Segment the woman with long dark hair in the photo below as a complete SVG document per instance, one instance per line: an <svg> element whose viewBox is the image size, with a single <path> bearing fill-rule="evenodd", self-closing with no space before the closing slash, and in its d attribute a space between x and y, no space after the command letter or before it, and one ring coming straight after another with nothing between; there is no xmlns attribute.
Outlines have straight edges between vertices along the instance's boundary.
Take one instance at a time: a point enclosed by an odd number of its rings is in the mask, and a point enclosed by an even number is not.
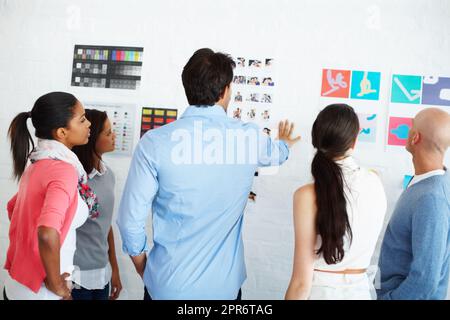
<svg viewBox="0 0 450 320"><path fill-rule="evenodd" d="M73 151L78 157L88 175L88 184L98 197L98 214L89 216L85 224L77 229L77 247L73 263L79 268L75 270L73 280L76 285L72 291L73 300L98 300L117 299L122 288L116 256L113 231L111 226L114 206L114 197L115 177L113 171L104 162L102 158L105 153L114 151L115 145L115 134L112 129L111 123L106 113L96 110L86 109L86 117L91 123L91 133L89 141L86 145L74 147Z"/></svg>
<svg viewBox="0 0 450 320"><path fill-rule="evenodd" d="M52 92L38 98L30 112L22 112L13 119L8 132L11 143L15 178L19 179L19 191L8 203L8 215L10 220L9 237L10 244L7 253L5 268L8 272L4 292L5 299L22 300L46 300L71 299L71 284L70 277L74 269L73 260L76 243L76 229L86 221L88 214L96 211L96 197L86 185L87 175L77 157L71 150L74 146L87 144L90 131L90 123L86 118L83 106L73 95L63 92ZM35 130L35 134L38 139L36 147L27 126L27 121L30 117ZM27 166L28 160L32 163Z"/></svg>
<svg viewBox="0 0 450 320"><path fill-rule="evenodd" d="M357 115L350 106L343 104L334 104L328 106L320 112L312 127L312 143L316 151L311 167L314 182L301 187L294 193L294 218L295 246L293 271L289 287L286 293L286 299L371 299L371 295L374 291L366 272L375 248L382 226L387 204L383 187L379 178L375 172L360 167L352 155L360 129Z"/></svg>

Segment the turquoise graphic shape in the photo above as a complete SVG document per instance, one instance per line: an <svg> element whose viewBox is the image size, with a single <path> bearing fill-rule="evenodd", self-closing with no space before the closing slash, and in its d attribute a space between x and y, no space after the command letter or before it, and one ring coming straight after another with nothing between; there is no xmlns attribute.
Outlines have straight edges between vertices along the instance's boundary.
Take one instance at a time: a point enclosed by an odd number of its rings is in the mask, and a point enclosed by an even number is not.
<svg viewBox="0 0 450 320"><path fill-rule="evenodd" d="M350 97L353 99L375 100L379 100L380 80L381 75L380 72L356 71L352 71L351 86L351 92Z"/></svg>
<svg viewBox="0 0 450 320"><path fill-rule="evenodd" d="M407 187L413 178L413 176L409 175L405 175L403 181L403 189L407 189Z"/></svg>
<svg viewBox="0 0 450 320"><path fill-rule="evenodd" d="M397 137L398 139L402 139L403 140L408 138L408 134L410 129L408 125L404 124L402 124L398 126L398 127L391 130L391 133Z"/></svg>
<svg viewBox="0 0 450 320"><path fill-rule="evenodd" d="M422 86L422 76L406 75L398 75L394 74L392 79L391 96L391 102L396 103L421 104Z"/></svg>
<svg viewBox="0 0 450 320"><path fill-rule="evenodd" d="M368 142L372 143L376 142L376 128L377 124L376 119L377 115L375 114L371 115L367 114L358 114L358 116L360 124L360 130L358 138L359 143L360 142Z"/></svg>

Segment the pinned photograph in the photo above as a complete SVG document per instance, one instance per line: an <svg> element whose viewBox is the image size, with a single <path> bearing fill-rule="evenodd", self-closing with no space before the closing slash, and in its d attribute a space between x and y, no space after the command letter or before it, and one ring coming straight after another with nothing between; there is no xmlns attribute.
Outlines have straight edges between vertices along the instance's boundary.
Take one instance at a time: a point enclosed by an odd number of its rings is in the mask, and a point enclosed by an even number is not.
<svg viewBox="0 0 450 320"><path fill-rule="evenodd" d="M237 60L237 66L240 67L245 67L245 65L246 59L242 57L238 57Z"/></svg>
<svg viewBox="0 0 450 320"><path fill-rule="evenodd" d="M262 85L267 86L274 86L274 83L271 77L265 77L264 79L263 77Z"/></svg>
<svg viewBox="0 0 450 320"><path fill-rule="evenodd" d="M239 108L236 108L233 112L233 118L237 119L241 119L241 117L242 109L238 107Z"/></svg>
<svg viewBox="0 0 450 320"><path fill-rule="evenodd" d="M237 91L236 96L235 94L234 101L237 102L241 102L243 101L243 97L240 92L241 91Z"/></svg>
<svg viewBox="0 0 450 320"><path fill-rule="evenodd" d="M261 62L260 60L249 60L249 67L260 68L262 63Z"/></svg>
<svg viewBox="0 0 450 320"><path fill-rule="evenodd" d="M247 115L250 120L254 120L256 117L256 110L257 109L253 108L247 113Z"/></svg>
<svg viewBox="0 0 450 320"><path fill-rule="evenodd" d="M263 103L272 103L272 96L269 94L263 94L261 99L260 102Z"/></svg>
<svg viewBox="0 0 450 320"><path fill-rule="evenodd" d="M259 82L258 77L248 77L247 84L250 85L255 85L259 86L260 84L260 80Z"/></svg>
<svg viewBox="0 0 450 320"><path fill-rule="evenodd" d="M246 101L257 102L261 101L259 99L259 93L251 93L247 99Z"/></svg>
<svg viewBox="0 0 450 320"><path fill-rule="evenodd" d="M233 83L238 84L246 84L246 77L244 76L234 76L233 81Z"/></svg>

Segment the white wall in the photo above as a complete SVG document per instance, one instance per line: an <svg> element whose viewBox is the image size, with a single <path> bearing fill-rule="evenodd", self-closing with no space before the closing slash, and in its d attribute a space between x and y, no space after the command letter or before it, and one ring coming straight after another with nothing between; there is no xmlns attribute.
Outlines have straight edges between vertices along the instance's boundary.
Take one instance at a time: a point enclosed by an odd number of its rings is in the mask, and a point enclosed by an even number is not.
<svg viewBox="0 0 450 320"><path fill-rule="evenodd" d="M255 187L258 191L258 201L247 215L244 230L248 279L243 288L243 299L282 299L287 287L291 271L293 247L292 210L292 192L310 179L309 166L313 151L310 145L310 127L317 113L320 92L321 68L326 67L382 71L381 115L386 116L390 71L397 70L411 74L436 74L450 76L450 21L450 0L385 0L379 1L345 0L275 1L271 0L183 1L129 1L0 0L0 207L5 208L7 200L16 192L16 185L11 179L12 167L6 135L10 121L18 112L30 110L36 98L45 93L56 90L73 92L81 101L121 102L139 105L176 107L183 111L187 104L181 82L181 69L196 48L208 47L238 56L263 56L276 58L277 78L276 106L280 116L289 117L298 125L297 130L305 139L293 148L291 157L276 176L259 177ZM78 88L70 86L73 44L140 46L145 47L141 88L137 91L125 90ZM383 145L385 126L382 122L382 138L375 148L358 150L357 156L363 164L380 168L389 199L389 215L400 193L403 174L411 173L410 156L405 152L386 152ZM124 288L122 299L139 299L142 295L142 285L128 258L121 253L119 235L115 233ZM117 181L116 200L120 197L130 160L126 158L108 157L108 163L116 171ZM0 262L4 263L7 244L7 217L4 208L0 215ZM0 287L5 277L5 270L0 272Z"/></svg>

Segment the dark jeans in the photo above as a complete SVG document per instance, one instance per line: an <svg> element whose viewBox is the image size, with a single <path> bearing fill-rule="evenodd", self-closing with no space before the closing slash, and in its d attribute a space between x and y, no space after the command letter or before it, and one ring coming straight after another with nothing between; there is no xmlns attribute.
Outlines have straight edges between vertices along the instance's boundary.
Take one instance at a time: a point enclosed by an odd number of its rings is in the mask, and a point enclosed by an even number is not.
<svg viewBox="0 0 450 320"><path fill-rule="evenodd" d="M73 300L108 300L109 298L109 286L110 288L109 282L103 289L99 289L91 290L81 287L78 289L73 289L71 295L72 293L72 295Z"/></svg>
<svg viewBox="0 0 450 320"><path fill-rule="evenodd" d="M144 285L144 300L152 300L152 299L146 287ZM234 300L239 301L241 300L242 293L240 288L239 291L236 299Z"/></svg>

